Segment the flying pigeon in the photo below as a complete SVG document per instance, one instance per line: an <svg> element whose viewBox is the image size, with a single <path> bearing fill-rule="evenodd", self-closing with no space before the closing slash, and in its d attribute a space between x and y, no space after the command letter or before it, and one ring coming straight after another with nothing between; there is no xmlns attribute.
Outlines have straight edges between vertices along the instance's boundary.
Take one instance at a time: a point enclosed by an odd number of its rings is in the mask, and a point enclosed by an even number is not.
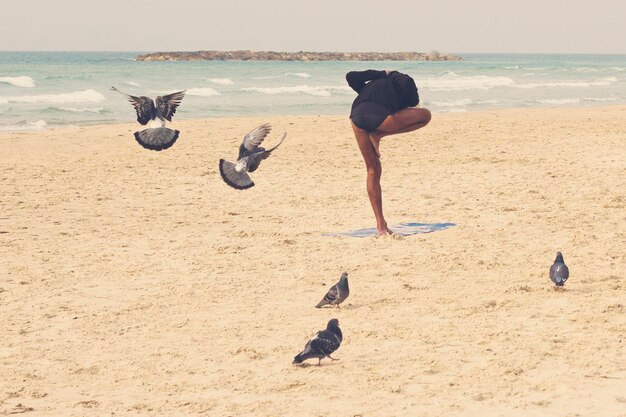
<svg viewBox="0 0 626 417"><path fill-rule="evenodd" d="M320 308L325 305L334 305L339 309L339 304L343 302L349 295L348 274L347 272L343 272L341 276L339 281L335 285L330 288L322 300L316 306L316 308Z"/></svg>
<svg viewBox="0 0 626 417"><path fill-rule="evenodd" d="M328 323L327 328L324 330L318 331L314 337L306 343L304 350L295 357L293 363L295 364L299 364L308 359L314 358L318 358L318 366L321 365L321 359L327 357L334 361L338 359L332 357L329 355L338 349L342 341L343 336L338 324L338 319L331 319Z"/></svg>
<svg viewBox="0 0 626 417"><path fill-rule="evenodd" d="M556 258L553 264L550 268L550 280L554 283L556 287L563 287L565 283L569 277L569 270L564 261L561 252L557 252Z"/></svg>
<svg viewBox="0 0 626 417"><path fill-rule="evenodd" d="M163 96L158 96L154 102L150 97L141 96L139 97L130 95L119 90L114 86L110 89L126 96L135 109L137 114L137 121L142 125L147 125L149 122L154 121L147 129L134 133L135 140L145 148L158 151L169 148L175 143L179 136L180 131L170 129L165 127L166 121L171 121L187 90L180 91Z"/></svg>
<svg viewBox="0 0 626 417"><path fill-rule="evenodd" d="M270 124L264 124L248 132L245 136L239 148L239 153L236 164L220 158L219 165L220 173L224 181L230 186L236 189L241 190L250 188L255 185L248 173L253 172L258 168L262 160L266 159L270 156L271 152L281 145L287 134L285 133L279 143L272 148L267 150L260 145L271 130Z"/></svg>

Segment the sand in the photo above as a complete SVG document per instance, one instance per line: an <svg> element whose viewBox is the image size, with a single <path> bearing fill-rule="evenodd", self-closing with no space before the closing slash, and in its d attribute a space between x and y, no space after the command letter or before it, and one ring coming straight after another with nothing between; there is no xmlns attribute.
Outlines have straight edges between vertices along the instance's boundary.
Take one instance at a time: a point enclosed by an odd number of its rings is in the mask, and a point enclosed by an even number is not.
<svg viewBox="0 0 626 417"><path fill-rule="evenodd" d="M159 153L142 149L132 138L136 123L0 135L0 318L0 414L24 413L34 416L472 416L626 416L626 107L609 108L508 110L436 115L426 129L382 140L384 209L390 225L406 221L456 223L448 230L402 238L326 237L321 234L375 226L365 189L365 170L346 116L295 116L177 121L171 125L182 133L174 147ZM243 192L230 189L222 181L216 166L220 157L233 158L243 134L264 121L275 127L265 143L271 145L287 132L285 144L252 175L257 185ZM324 360L321 367L292 365L291 360L330 318L338 318L345 337L334 362ZM350 273L351 295L340 310L313 308L344 270ZM565 291L554 291L547 272L559 249L571 271Z"/></svg>

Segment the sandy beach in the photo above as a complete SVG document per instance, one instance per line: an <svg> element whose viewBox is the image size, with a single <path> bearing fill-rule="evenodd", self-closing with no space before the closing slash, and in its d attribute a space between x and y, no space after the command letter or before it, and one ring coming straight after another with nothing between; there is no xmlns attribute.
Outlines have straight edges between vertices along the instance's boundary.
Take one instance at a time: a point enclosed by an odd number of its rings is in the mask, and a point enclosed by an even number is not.
<svg viewBox="0 0 626 417"><path fill-rule="evenodd" d="M447 230L407 237L359 238L322 236L375 225L365 188L365 169L346 116L294 116L177 120L170 126L182 132L174 147L159 153L143 149L132 139L137 123L1 134L0 179L0 415L23 413L29 416L508 416L626 416L626 106L585 109L519 109L435 115L427 128L381 141L384 209L388 222L456 223ZM257 186L243 192L226 187L218 173L218 158L233 159L244 133L266 121L274 127L265 144L271 146L287 131L285 143L252 176ZM345 338L333 361L296 367L290 361L330 318L337 318ZM313 308L344 270L350 273L351 294L340 310ZM554 291L547 273L559 249L571 271L564 291Z"/></svg>

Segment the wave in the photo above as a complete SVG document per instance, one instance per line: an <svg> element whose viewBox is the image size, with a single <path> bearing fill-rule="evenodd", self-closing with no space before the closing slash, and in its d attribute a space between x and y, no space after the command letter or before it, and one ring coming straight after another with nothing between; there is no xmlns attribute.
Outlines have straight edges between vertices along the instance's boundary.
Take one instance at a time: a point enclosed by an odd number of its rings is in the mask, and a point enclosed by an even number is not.
<svg viewBox="0 0 626 417"><path fill-rule="evenodd" d="M141 87L139 83L132 81L126 81L125 84L130 85L130 86Z"/></svg>
<svg viewBox="0 0 626 417"><path fill-rule="evenodd" d="M445 71L438 73L434 76L437 77L442 77L447 76L458 77L460 76L456 73L452 71Z"/></svg>
<svg viewBox="0 0 626 417"><path fill-rule="evenodd" d="M86 108L64 107L60 107L52 106L54 107L49 107L45 110L57 111L61 111L75 113L95 113L100 114L109 112L109 110L104 107L90 108Z"/></svg>
<svg viewBox="0 0 626 417"><path fill-rule="evenodd" d="M208 87L203 87L205 88L195 88L187 89L186 95L195 96L208 97L220 95L220 93L213 89Z"/></svg>
<svg viewBox="0 0 626 417"><path fill-rule="evenodd" d="M604 102L615 101L618 99L614 97L585 97L581 98L577 97L570 97L572 98L549 99L543 99L534 101L532 102L543 104L559 105L576 104L580 103L581 101L585 102Z"/></svg>
<svg viewBox="0 0 626 417"><path fill-rule="evenodd" d="M259 80L276 79L288 77L309 78L313 77L310 74L302 72L298 73L285 73L281 75L274 76L270 76L252 77L252 79Z"/></svg>
<svg viewBox="0 0 626 417"><path fill-rule="evenodd" d="M349 86L319 86L299 85L297 86L265 87L252 87L242 88L241 91L245 91L266 94L304 94L321 97L327 97L331 96L333 92L343 94L349 93L353 91Z"/></svg>
<svg viewBox="0 0 626 417"><path fill-rule="evenodd" d="M595 97L586 97L582 98L583 101L598 102L603 102L616 101L617 99L618 98L613 97L593 98Z"/></svg>
<svg viewBox="0 0 626 417"><path fill-rule="evenodd" d="M613 77L608 77L589 82L579 81L560 81L540 83L531 83L515 85L513 87L524 89L529 89L547 87L564 87L581 88L585 88L599 86L607 86L617 81L617 78Z"/></svg>
<svg viewBox="0 0 626 417"><path fill-rule="evenodd" d="M233 85L234 83L231 79L227 78L211 78L213 79L208 79L208 81L216 84L223 85Z"/></svg>
<svg viewBox="0 0 626 417"><path fill-rule="evenodd" d="M13 103L68 103L91 102L99 102L107 100L102 94L92 89L86 90L68 93L44 95L21 96L7 97L0 97L0 104Z"/></svg>
<svg viewBox="0 0 626 417"><path fill-rule="evenodd" d="M35 87L35 82L31 77L27 76L18 76L16 77L0 77L0 83L4 83L13 85L19 87L30 88Z"/></svg>
<svg viewBox="0 0 626 417"><path fill-rule="evenodd" d="M466 99L461 99L445 102L433 102L431 103L439 107L453 107L464 106L468 105L472 103L471 99L464 98Z"/></svg>
<svg viewBox="0 0 626 417"><path fill-rule="evenodd" d="M579 72L622 72L626 71L626 68L622 67L606 67L602 68L582 67L578 67L573 69L574 71Z"/></svg>
<svg viewBox="0 0 626 417"><path fill-rule="evenodd" d="M284 76L292 76L302 78L311 78L311 75L307 73L301 72L299 73L285 73Z"/></svg>
<svg viewBox="0 0 626 417"><path fill-rule="evenodd" d="M580 98L566 98L562 99L549 99L539 100L536 102L543 104L563 105L568 104L575 104L580 102Z"/></svg>
<svg viewBox="0 0 626 417"><path fill-rule="evenodd" d="M461 76L451 72L447 72L441 76L422 79L419 83L419 87L423 87L433 91L453 91L476 90L486 90L497 87L507 87L515 85L515 81L508 77L498 76L493 77L481 75L473 76Z"/></svg>
<svg viewBox="0 0 626 417"><path fill-rule="evenodd" d="M462 113L467 112L467 109L463 108L451 108L449 109L437 110L438 113Z"/></svg>
<svg viewBox="0 0 626 417"><path fill-rule="evenodd" d="M43 130L48 126L46 121L42 120L38 120L34 122L23 122L17 125L12 125L0 126L0 131L20 131Z"/></svg>

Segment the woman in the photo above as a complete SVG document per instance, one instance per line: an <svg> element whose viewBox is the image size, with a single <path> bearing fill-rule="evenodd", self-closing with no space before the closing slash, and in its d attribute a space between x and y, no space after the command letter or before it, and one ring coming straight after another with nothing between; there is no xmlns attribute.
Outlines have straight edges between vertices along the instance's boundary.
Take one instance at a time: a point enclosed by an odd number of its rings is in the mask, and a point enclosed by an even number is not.
<svg viewBox="0 0 626 417"><path fill-rule="evenodd" d="M379 147L381 139L385 136L413 131L427 125L432 117L427 109L414 107L419 103L419 97L415 83L410 76L394 71L387 71L367 70L350 72L345 76L348 83L358 94L352 105L350 116L353 130L359 147L365 161L367 172L367 191L376 218L378 235L391 234L383 215L382 204L382 195L380 180L382 172Z"/></svg>

